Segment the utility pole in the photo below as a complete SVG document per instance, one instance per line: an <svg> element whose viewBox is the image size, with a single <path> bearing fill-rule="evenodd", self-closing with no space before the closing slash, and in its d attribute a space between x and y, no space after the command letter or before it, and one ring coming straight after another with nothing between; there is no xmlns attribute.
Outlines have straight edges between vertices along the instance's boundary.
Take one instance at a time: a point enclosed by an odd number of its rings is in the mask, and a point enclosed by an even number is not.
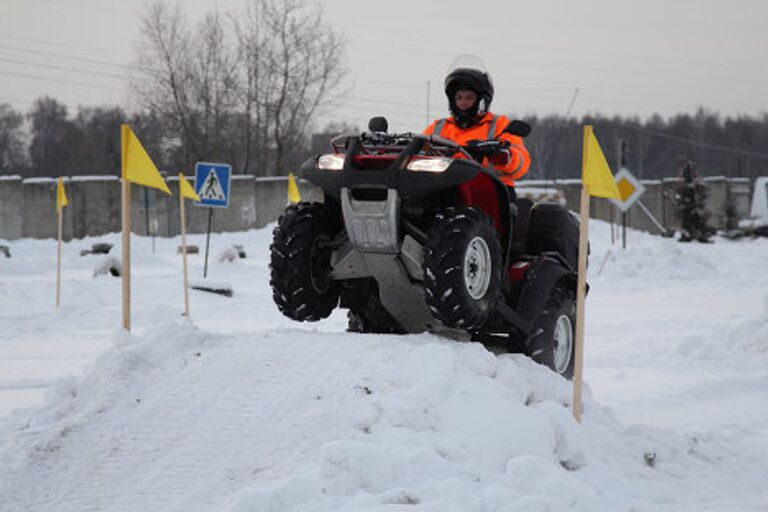
<svg viewBox="0 0 768 512"><path fill-rule="evenodd" d="M564 123L567 124L568 119L570 115L578 94L579 92L579 87L575 87L569 104L566 110L564 118ZM556 164L554 167L553 180L555 187L557 184L559 175L558 166Z"/></svg>
<svg viewBox="0 0 768 512"><path fill-rule="evenodd" d="M428 80L426 83L426 121L425 125L428 126L430 123L430 98L431 82Z"/></svg>
<svg viewBox="0 0 768 512"><path fill-rule="evenodd" d="M575 103L577 96L579 92L579 87L575 87L571 100L566 112L565 116L566 122L570 115L573 107Z"/></svg>

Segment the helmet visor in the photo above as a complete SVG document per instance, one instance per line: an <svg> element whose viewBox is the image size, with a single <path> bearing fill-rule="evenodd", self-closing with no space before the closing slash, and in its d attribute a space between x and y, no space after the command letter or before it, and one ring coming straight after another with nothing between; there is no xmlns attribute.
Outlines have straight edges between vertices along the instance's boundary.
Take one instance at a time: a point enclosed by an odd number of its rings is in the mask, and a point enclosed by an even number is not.
<svg viewBox="0 0 768 512"><path fill-rule="evenodd" d="M457 69L461 68L470 69L474 69L484 73L488 74L487 68L481 59L477 55L471 54L462 54L453 59L448 68L446 75L448 75Z"/></svg>

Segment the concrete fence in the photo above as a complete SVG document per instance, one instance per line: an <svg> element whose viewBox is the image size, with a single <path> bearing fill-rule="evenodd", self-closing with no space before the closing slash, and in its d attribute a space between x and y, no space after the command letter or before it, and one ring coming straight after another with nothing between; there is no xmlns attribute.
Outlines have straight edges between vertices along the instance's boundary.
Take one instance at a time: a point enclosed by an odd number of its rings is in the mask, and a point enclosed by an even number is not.
<svg viewBox="0 0 768 512"><path fill-rule="evenodd" d="M709 177L704 179L709 189L707 205L711 213L709 224L720 231L735 228L739 219L748 218L752 193L752 183L746 178ZM680 227L680 220L677 215L675 199L675 189L678 181L674 178L660 180L641 180L646 189L639 199L655 219L667 229L675 229ZM562 195L568 209L577 212L580 208L581 185L579 180L562 180L557 182L528 180L518 183L521 194L528 188L556 190ZM601 220L621 222L621 212L610 200L599 198L590 198L590 217ZM660 232L655 224L636 202L627 212L627 226L652 233Z"/></svg>
<svg viewBox="0 0 768 512"><path fill-rule="evenodd" d="M57 226L55 206L56 180L49 178L22 178L15 176L0 177L0 239L35 238L55 238ZM65 179L69 203L64 212L64 238L68 240L121 231L120 180L116 177L83 176ZM213 232L238 231L261 227L276 220L286 203L287 181L286 177L261 178L245 175L234 175L231 182L230 203L227 209L215 208L213 214ZM180 233L178 195L168 196L157 190L132 186L132 232L141 235L176 236ZM752 185L746 178L705 178L710 190L708 205L712 215L710 222L717 229L733 228L738 220L748 217ZM675 179L642 181L647 190L640 200L666 228L679 227L674 201ZM545 181L525 180L519 183L520 191L532 188L554 190L564 199L568 209L579 211L580 185L578 180ZM209 209L188 203L187 214L188 231L192 233L206 232ZM602 220L620 220L620 214L606 199L592 198L590 216ZM628 226L651 232L659 231L654 224L636 205L627 214ZM322 192L303 181L299 186L304 200L322 200ZM174 194L178 194L178 179L172 176L167 183Z"/></svg>
<svg viewBox="0 0 768 512"><path fill-rule="evenodd" d="M57 234L57 216L55 208L57 181L51 178L28 178L0 177L0 239L35 238L55 238ZM118 177L81 176L63 179L70 204L64 209L63 236L65 240L121 231L121 186ZM259 178L246 175L236 175L231 178L229 208L213 208L213 232L239 231L261 227L276 220L287 204L287 177ZM166 181L174 196L168 196L161 191L139 186L132 186L132 232L140 235L175 236L180 233L178 178L172 177ZM188 200L186 209L188 232L201 234L207 230L209 208L196 206ZM299 183L300 192L305 200L323 200L320 191L306 183Z"/></svg>

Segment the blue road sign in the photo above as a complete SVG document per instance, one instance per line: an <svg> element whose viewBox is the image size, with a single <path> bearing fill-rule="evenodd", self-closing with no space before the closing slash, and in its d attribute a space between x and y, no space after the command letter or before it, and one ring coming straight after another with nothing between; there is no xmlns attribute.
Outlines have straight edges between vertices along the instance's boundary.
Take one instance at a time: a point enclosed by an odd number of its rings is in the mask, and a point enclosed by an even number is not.
<svg viewBox="0 0 768 512"><path fill-rule="evenodd" d="M227 164L216 163L198 162L195 167L195 191L201 199L196 205L205 206L227 208L229 201L231 166Z"/></svg>

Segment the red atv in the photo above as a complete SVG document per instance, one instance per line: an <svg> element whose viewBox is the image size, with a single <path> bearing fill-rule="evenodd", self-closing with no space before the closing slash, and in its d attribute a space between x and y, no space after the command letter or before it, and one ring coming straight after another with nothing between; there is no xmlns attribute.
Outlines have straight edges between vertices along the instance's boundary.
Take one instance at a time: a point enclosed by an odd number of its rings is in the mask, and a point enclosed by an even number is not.
<svg viewBox="0 0 768 512"><path fill-rule="evenodd" d="M332 140L333 153L313 158L303 164L300 176L324 190L324 203L301 203L289 206L277 222L271 247L271 284L275 302L282 313L297 321L316 321L329 316L335 307L348 308L349 330L366 333L416 333L428 330L467 333L474 339L524 353L569 379L573 373L578 240L578 220L558 203L534 203L523 198L511 203L508 188L497 178L497 172L478 163L467 150L444 138L410 133L388 134L384 118L373 118L366 133L340 136ZM531 131L528 124L513 120L505 131L524 137Z"/></svg>

